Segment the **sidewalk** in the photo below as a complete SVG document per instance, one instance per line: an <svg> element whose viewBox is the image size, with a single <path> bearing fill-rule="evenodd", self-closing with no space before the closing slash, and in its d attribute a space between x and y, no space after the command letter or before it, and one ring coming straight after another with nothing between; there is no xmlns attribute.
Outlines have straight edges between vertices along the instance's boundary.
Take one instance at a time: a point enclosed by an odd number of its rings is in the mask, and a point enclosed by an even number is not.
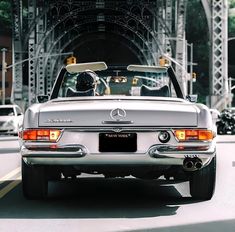
<svg viewBox="0 0 235 232"><path fill-rule="evenodd" d="M217 135L217 143L235 143L235 135Z"/></svg>

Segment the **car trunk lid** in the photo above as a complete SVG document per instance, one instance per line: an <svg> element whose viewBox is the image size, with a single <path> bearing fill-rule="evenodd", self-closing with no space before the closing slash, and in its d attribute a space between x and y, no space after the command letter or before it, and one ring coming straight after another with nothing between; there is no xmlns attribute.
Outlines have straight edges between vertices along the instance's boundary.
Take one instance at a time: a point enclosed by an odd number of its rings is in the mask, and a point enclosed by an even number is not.
<svg viewBox="0 0 235 232"><path fill-rule="evenodd" d="M97 100L60 101L50 102L42 105L39 116L39 127L89 127L112 126L131 126L172 127L193 127L197 126L197 107L189 102L183 101L160 101L162 100L155 101L147 99L137 100L117 99Z"/></svg>

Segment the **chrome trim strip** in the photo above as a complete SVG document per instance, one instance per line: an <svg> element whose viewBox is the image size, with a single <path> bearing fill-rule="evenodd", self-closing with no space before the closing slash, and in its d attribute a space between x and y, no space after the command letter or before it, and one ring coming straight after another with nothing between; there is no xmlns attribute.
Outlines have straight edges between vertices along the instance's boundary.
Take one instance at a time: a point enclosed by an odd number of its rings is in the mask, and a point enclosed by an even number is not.
<svg viewBox="0 0 235 232"><path fill-rule="evenodd" d="M77 128L69 127L64 127L64 130L74 132L101 132L106 131L104 132L114 131L119 130L117 131L129 132L131 131L136 132L158 132L163 130L172 131L178 127L151 127L133 127L123 126L119 127L106 126L102 127L75 127ZM196 129L194 128L190 127L185 127L185 129ZM181 126L180 128L182 128Z"/></svg>
<svg viewBox="0 0 235 232"><path fill-rule="evenodd" d="M121 121L102 121L102 124L132 124L135 122L131 121L123 121L119 120Z"/></svg>
<svg viewBox="0 0 235 232"><path fill-rule="evenodd" d="M57 156L58 157L66 155L67 156L78 156L76 157L84 156L88 153L87 150L87 148L82 145L78 144L74 144L62 146L52 145L55 146L54 148L49 145L44 146L40 146L33 144L35 145L24 145L26 146L21 149L22 156L27 155L46 157L53 157Z"/></svg>
<svg viewBox="0 0 235 232"><path fill-rule="evenodd" d="M87 155L83 157L65 157L67 156L61 157L42 157L42 154L40 157L36 156L23 156L23 158L27 163L31 164L40 165L40 164L45 165L83 165L87 166L92 165L149 165L183 165L183 161L186 156L178 154L177 158L172 156L166 155L161 157L155 158L149 156L145 154L140 155L140 154L136 155L132 154L117 154L113 155L101 154L95 155ZM203 161L203 165L213 158L214 154L208 155L203 154L197 156Z"/></svg>

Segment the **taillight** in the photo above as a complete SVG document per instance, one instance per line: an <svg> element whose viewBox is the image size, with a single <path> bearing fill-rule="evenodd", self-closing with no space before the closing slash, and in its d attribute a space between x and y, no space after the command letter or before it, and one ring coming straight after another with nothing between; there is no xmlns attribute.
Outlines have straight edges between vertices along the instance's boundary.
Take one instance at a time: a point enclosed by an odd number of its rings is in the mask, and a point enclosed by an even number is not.
<svg viewBox="0 0 235 232"><path fill-rule="evenodd" d="M53 142L57 141L60 136L61 132L60 130L52 129L27 129L22 132L22 136L23 140L41 141L46 141Z"/></svg>
<svg viewBox="0 0 235 232"><path fill-rule="evenodd" d="M176 137L179 141L208 141L212 140L215 136L215 134L210 130L198 130L182 129L178 129L180 130L175 130L174 133Z"/></svg>

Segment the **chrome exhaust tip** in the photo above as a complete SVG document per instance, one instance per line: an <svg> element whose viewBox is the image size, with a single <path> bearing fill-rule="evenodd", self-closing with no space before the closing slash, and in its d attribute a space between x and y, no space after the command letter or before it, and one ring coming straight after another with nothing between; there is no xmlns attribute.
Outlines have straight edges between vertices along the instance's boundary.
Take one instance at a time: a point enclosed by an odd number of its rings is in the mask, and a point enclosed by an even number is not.
<svg viewBox="0 0 235 232"><path fill-rule="evenodd" d="M195 165L196 169L201 169L202 167L202 162L201 161L197 161L196 163L195 161Z"/></svg>
<svg viewBox="0 0 235 232"><path fill-rule="evenodd" d="M187 169L189 169L193 168L194 164L192 161L188 161L188 163L187 161L185 165Z"/></svg>
<svg viewBox="0 0 235 232"><path fill-rule="evenodd" d="M184 170L189 171L195 171L201 169L203 165L202 160L196 157L192 158L186 157L188 158L185 158L183 162L183 166Z"/></svg>
<svg viewBox="0 0 235 232"><path fill-rule="evenodd" d="M194 168L194 164L192 160L193 159L188 158L185 158L184 162L183 160L183 168L188 171L192 171Z"/></svg>

